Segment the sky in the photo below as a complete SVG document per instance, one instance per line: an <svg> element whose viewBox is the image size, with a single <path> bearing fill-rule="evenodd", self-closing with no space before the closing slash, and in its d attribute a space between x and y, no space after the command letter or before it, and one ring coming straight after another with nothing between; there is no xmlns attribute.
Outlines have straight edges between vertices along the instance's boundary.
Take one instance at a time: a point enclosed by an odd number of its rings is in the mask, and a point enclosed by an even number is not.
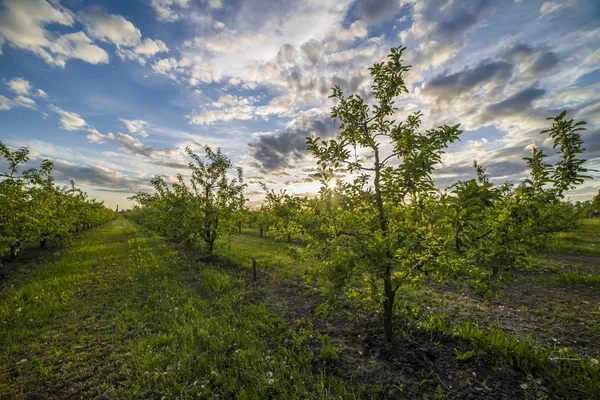
<svg viewBox="0 0 600 400"><path fill-rule="evenodd" d="M58 184L72 180L90 195L113 207L128 208L132 203L128 198L138 191L151 191L150 178L161 174L171 181L178 174L187 174L186 145L202 155L203 146L219 147L245 174L250 202L256 204L262 197L259 181L300 196L318 192L314 160L306 150L306 136L334 138L339 126L330 117L332 87L338 85L346 94L357 93L371 102L369 67L385 58L391 47L406 46L404 61L413 66L405 76L409 93L398 99L398 120L421 109L424 130L443 124L460 124L465 133L448 149L434 177L439 189L475 176L471 164L476 158L496 183L521 181L528 173L523 157L529 156L534 145L553 155L550 141L538 132L551 126L546 119L567 110L568 116L588 123L584 136L586 167L600 169L600 8L596 0L516 1L454 0L127 0L99 1L67 0L0 0L0 141L13 148L29 147L32 164L50 158ZM596 178L568 195L573 200L589 200L600 190L600 173L591 173Z"/></svg>

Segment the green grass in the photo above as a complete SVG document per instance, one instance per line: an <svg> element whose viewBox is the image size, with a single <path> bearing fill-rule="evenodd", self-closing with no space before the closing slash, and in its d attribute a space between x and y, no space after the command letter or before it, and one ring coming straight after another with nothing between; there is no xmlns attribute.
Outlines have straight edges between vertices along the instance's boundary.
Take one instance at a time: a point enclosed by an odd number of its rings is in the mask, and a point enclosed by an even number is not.
<svg viewBox="0 0 600 400"><path fill-rule="evenodd" d="M559 233L553 238L549 244L548 252L558 254L571 254L600 257L600 218L584 219L580 228L572 232Z"/></svg>
<svg viewBox="0 0 600 400"><path fill-rule="evenodd" d="M23 278L19 275L0 296L0 398L38 397L43 398L217 398L355 398L351 386L314 365L313 348L319 349L322 338L307 325L289 327L260 302L246 304L240 300L244 293L245 283L208 266L182 263L172 246L159 237L121 218L85 234L54 263L41 263Z"/></svg>
<svg viewBox="0 0 600 400"><path fill-rule="evenodd" d="M315 262L306 256L303 245L296 243L288 243L269 237L260 238L255 230L247 230L239 234L235 234L228 238L223 239L217 248L217 254L224 260L240 267L250 270L252 263L252 257L256 257L258 273L268 271L273 277L283 279L293 277L305 276L316 264Z"/></svg>

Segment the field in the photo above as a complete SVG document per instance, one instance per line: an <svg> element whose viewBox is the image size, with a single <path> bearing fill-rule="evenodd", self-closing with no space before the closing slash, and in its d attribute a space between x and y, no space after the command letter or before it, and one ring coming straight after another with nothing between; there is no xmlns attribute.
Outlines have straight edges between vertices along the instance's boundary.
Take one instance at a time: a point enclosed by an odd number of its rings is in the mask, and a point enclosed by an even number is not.
<svg viewBox="0 0 600 400"><path fill-rule="evenodd" d="M600 354L600 220L585 220L579 232L559 234L547 252L532 259L531 268L514 271L501 287L502 297L481 297L468 286L430 281L414 290L399 292L394 343L386 345L378 315L361 295L331 307L321 306L325 300L310 273L316 263L304 254L304 244L298 239L289 244L269 238L258 238L258 230L250 227L218 244L216 257L207 258L183 248L122 217L79 235L70 246L42 251L25 250L18 260L4 262L0 285L0 398L5 399L264 398L419 398L509 399L598 398L600 391L598 358ZM252 256L256 259L257 279L252 279Z"/></svg>

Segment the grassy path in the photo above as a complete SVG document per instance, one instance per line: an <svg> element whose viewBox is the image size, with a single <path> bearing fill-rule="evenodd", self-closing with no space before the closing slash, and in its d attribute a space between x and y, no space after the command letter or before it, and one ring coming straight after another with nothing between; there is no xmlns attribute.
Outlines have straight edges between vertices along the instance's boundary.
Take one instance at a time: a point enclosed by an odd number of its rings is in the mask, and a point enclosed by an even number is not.
<svg viewBox="0 0 600 400"><path fill-rule="evenodd" d="M261 304L239 305L245 284L216 270L198 265L187 265L180 261L175 250L161 238L120 217L104 226L86 233L54 262L22 267L31 269L30 273L17 275L0 294L0 398L56 399L175 398L219 397L254 398L352 398L351 387L312 366L314 357L309 343L318 339L318 334L309 329L289 331L282 320L271 313Z"/></svg>

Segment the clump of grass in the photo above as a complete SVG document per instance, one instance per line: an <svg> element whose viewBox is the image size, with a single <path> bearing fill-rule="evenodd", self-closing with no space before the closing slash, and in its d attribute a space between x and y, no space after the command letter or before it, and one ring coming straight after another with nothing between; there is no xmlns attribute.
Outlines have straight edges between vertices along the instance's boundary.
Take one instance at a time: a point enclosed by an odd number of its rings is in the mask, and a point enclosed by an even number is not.
<svg viewBox="0 0 600 400"><path fill-rule="evenodd" d="M339 347L334 346L329 336L324 334L322 338L321 347L319 353L319 358L326 362L333 362L338 360L340 351L341 351L341 346Z"/></svg>

